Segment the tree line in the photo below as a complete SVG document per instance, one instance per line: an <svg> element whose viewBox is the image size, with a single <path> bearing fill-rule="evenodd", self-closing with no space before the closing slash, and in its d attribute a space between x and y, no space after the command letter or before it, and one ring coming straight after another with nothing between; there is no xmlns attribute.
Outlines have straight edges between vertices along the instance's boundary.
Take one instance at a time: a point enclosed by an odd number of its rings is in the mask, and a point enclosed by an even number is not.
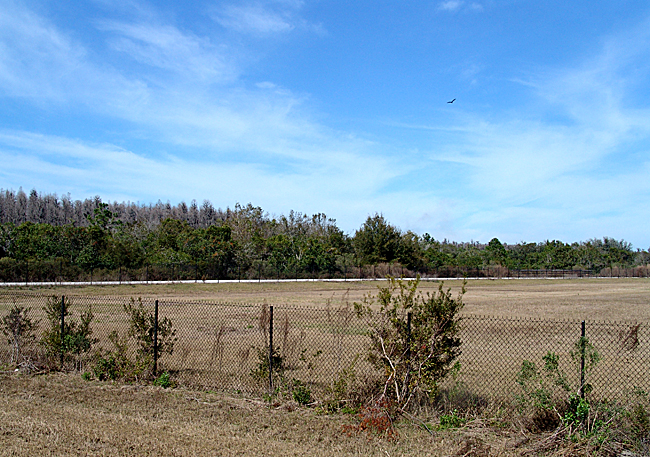
<svg viewBox="0 0 650 457"><path fill-rule="evenodd" d="M165 264L212 264L224 271L251 271L262 262L279 274L320 273L332 275L350 266L388 264L399 265L417 273L451 266L469 269L498 266L514 270L531 269L583 269L599 271L605 268L645 266L650 262L649 252L634 248L627 242L610 238L592 239L583 242L565 243L558 240L505 245L495 237L487 243L437 240L429 234L419 235L411 231L403 231L391 224L380 214L371 215L354 234L347 234L337 227L335 220L321 213L312 216L292 211L287 215L273 216L251 204L216 210L207 199L199 206L196 201L172 205L168 202L145 205L129 202L103 202L99 196L84 200L72 200L69 194L61 197L32 190L28 195L21 190L0 190L0 264L41 261L56 261L85 270L114 270L120 268L141 268L146 265Z"/></svg>

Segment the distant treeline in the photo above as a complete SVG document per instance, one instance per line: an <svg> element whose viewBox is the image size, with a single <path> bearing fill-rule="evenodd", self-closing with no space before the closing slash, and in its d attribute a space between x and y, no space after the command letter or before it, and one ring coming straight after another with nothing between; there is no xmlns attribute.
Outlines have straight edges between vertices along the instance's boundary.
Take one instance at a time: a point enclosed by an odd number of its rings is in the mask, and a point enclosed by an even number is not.
<svg viewBox="0 0 650 457"><path fill-rule="evenodd" d="M20 189L17 193L12 190L0 190L0 264L36 261L51 261L84 270L109 270L142 268L147 265L174 264L212 264L225 271L246 271L257 268L260 262L279 273L297 275L301 272L334 274L350 266L393 264L417 272L453 266L467 269L499 266L513 270L534 269L578 269L598 271L614 267L632 268L650 263L649 252L633 248L630 243L609 238L595 239L568 244L557 240L532 243L503 244L496 237L487 243L437 240L429 234L419 235L410 231L404 232L392 225L380 214L371 215L354 234L347 234L337 227L336 221L323 214L307 215L292 211L288 215L272 216L252 204L217 210L207 199L200 205L195 201L173 205L159 201L155 204L144 205L133 203L103 202L100 197L73 201L69 194L61 197L32 190L28 195Z"/></svg>

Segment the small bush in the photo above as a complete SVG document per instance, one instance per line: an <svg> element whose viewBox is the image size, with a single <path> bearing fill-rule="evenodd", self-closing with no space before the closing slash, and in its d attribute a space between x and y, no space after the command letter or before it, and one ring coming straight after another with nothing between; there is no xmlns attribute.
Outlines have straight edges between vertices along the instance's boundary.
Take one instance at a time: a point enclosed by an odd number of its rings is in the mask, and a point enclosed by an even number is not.
<svg viewBox="0 0 650 457"><path fill-rule="evenodd" d="M19 362L22 352L25 346L35 341L34 331L38 323L33 321L29 316L30 308L26 308L14 305L8 314L0 322L0 329L4 335L8 337L8 342L12 349L11 354L11 363L16 364Z"/></svg>
<svg viewBox="0 0 650 457"><path fill-rule="evenodd" d="M381 373L385 373L384 385L379 395L379 399L388 398L395 402L398 410L406 409L414 396L427 395L432 401L437 394L439 382L452 370L456 359L460 354L461 341L458 335L460 319L457 315L463 306L462 298L465 292L465 281L457 298L452 297L450 289L444 290L442 282L437 293L424 296L418 291L419 278L413 281L389 278L388 287L380 287L376 298L366 297L361 304L355 302L355 309L360 317L366 316L370 318L370 333L371 343L369 359ZM375 303L380 306L378 312L373 311L372 307ZM411 315L410 327L408 319Z"/></svg>
<svg viewBox="0 0 650 457"><path fill-rule="evenodd" d="M166 388L172 387L172 383L169 372L163 372L160 376L153 381L153 385L161 387Z"/></svg>
<svg viewBox="0 0 650 457"><path fill-rule="evenodd" d="M307 385L300 381L294 379L293 384L292 392L292 396L295 401L301 405L308 405L311 401L311 391Z"/></svg>
<svg viewBox="0 0 650 457"><path fill-rule="evenodd" d="M521 394L516 397L521 410L532 409L532 421L537 429L546 430L556 427L560 422L569 427L582 429L586 433L591 433L598 424L588 420L590 412L590 404L584 397L591 392L592 388L588 382L577 386L571 386L566 375L559 367L559 356L553 352L549 351L542 358L544 365L542 369L538 369L534 362L524 360L516 380L522 390ZM601 357L587 338L581 337L577 342L574 350L570 353L574 364L578 370L578 374L587 379L589 374L599 361ZM581 365L581 360L585 360L584 371Z"/></svg>
<svg viewBox="0 0 650 457"><path fill-rule="evenodd" d="M251 369L250 376L256 381L261 384L268 383L269 375L269 352L268 347L262 349L253 347L257 351L258 363L254 369ZM284 360L279 351L278 348L274 348L271 358L272 366L272 379L273 385L277 387L283 385L285 382L285 369Z"/></svg>
<svg viewBox="0 0 650 457"><path fill-rule="evenodd" d="M79 321L73 320L69 310L71 303L67 297L62 304L61 297L53 296L48 298L46 305L43 309L46 314L49 326L43 333L39 344L44 348L48 358L52 362L63 353L64 361L74 360L76 369L80 369L83 361L83 355L89 353L92 347L98 340L91 337L92 333L91 324L93 316L90 306L85 312L80 312ZM61 332L61 322L62 306L64 319L63 336Z"/></svg>
<svg viewBox="0 0 650 457"><path fill-rule="evenodd" d="M437 430L445 430L451 428L458 428L462 426L466 423L466 419L459 416L458 411L455 409L448 414L443 414L440 418L440 422Z"/></svg>
<svg viewBox="0 0 650 457"><path fill-rule="evenodd" d="M155 318L154 314L146 310L140 297L137 301L131 297L131 301L128 305L124 305L124 309L130 317L130 322L129 335L136 340L138 353L144 357L153 357L154 349L154 340ZM166 317L158 320L157 331L157 346L158 354L172 354L177 339L175 330L170 319Z"/></svg>
<svg viewBox="0 0 650 457"><path fill-rule="evenodd" d="M150 366L150 361L148 357L139 357L136 361L132 361L128 356L128 345L126 339L121 339L117 331L112 331L108 338L113 345L113 351L99 351L95 357L96 360L93 369L94 376L99 380L104 381L109 380L113 381L117 380L132 381L136 381L143 378Z"/></svg>

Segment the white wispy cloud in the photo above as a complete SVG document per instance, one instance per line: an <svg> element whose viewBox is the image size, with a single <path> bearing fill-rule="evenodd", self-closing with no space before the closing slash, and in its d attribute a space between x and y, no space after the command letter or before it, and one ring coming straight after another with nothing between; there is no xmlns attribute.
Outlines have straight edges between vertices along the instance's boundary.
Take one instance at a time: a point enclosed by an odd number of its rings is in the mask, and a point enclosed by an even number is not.
<svg viewBox="0 0 650 457"><path fill-rule="evenodd" d="M96 108L108 109L125 104L133 106L146 99L148 91L147 84L139 79L126 77L112 67L92 62L87 49L68 34L46 19L34 13L21 5L5 2L0 13L0 93L11 97L28 98L38 105L57 104L79 104Z"/></svg>
<svg viewBox="0 0 650 457"><path fill-rule="evenodd" d="M455 12L463 10L463 11L480 12L484 10L483 5L477 2L467 2L464 0L449 0L438 3L438 9L442 11Z"/></svg>
<svg viewBox="0 0 650 457"><path fill-rule="evenodd" d="M5 2L0 10L0 88L8 96L26 96L60 98L59 81L74 70L75 63L84 59L85 50L46 21L29 11L10 2Z"/></svg>
<svg viewBox="0 0 650 457"><path fill-rule="evenodd" d="M62 180L68 183L65 190L77 196L100 194L105 199L113 199L154 201L158 199L187 200L217 196L211 200L216 204L232 205L236 202L250 202L279 211L294 209L316 212L324 211L347 221L350 227L358 223L360 207L366 213L383 183L396 175L394 164L384 161L335 150L318 149L323 161L302 164L299 168L277 170L264 163L240 161L196 160L171 156L147 158L126 149L109 144L95 144L68 138L22 131L2 130L0 134L0 161L5 164L0 173L3 186L17 188L26 182L42 191L57 191ZM348 208L341 208L340 203L351 195L355 195L355 203Z"/></svg>
<svg viewBox="0 0 650 457"><path fill-rule="evenodd" d="M300 16L300 10L305 2L297 1L270 0L272 1L259 1L244 3L237 3L227 4L213 11L213 19L225 28L241 33L262 36L267 36L277 34L285 34L297 29L306 30L320 34L324 33L324 27L320 24L311 23Z"/></svg>
<svg viewBox="0 0 650 457"><path fill-rule="evenodd" d="M196 36L190 33L183 33L178 28L168 25L157 25L146 23L103 22L98 25L101 30L114 33L110 41L114 50L125 53L140 63L165 70L176 74L180 74L187 78L202 80L212 83L221 83L234 80L236 76L236 64L228 59L225 47L214 45L209 39Z"/></svg>
<svg viewBox="0 0 650 457"><path fill-rule="evenodd" d="M460 0L449 0L447 1L441 2L438 7L440 10L451 11L457 11L464 3L464 1Z"/></svg>
<svg viewBox="0 0 650 457"><path fill-rule="evenodd" d="M261 4L252 4L248 5L227 5L215 18L221 25L239 32L259 34L282 33L289 32L295 28L287 14L281 14L271 10Z"/></svg>

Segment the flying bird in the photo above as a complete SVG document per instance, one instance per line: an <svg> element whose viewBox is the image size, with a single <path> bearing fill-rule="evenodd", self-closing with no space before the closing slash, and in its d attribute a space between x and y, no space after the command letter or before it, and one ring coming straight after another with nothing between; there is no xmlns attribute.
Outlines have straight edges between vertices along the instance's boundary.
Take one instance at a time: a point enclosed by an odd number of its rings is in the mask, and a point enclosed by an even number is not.
<svg viewBox="0 0 650 457"><path fill-rule="evenodd" d="M446 102L449 103L455 103L453 102L457 99L454 98L453 100Z"/></svg>

